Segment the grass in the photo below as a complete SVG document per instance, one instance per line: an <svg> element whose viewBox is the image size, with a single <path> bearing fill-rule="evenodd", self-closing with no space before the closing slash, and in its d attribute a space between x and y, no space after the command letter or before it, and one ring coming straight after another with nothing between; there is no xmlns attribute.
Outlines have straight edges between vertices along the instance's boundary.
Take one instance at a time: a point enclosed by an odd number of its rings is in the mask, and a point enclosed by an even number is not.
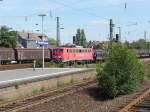
<svg viewBox="0 0 150 112"><path fill-rule="evenodd" d="M74 67L75 68L86 68L86 67L85 63L84 65L80 64L77 64L77 63L71 66L68 65L62 62L63 63L57 63L51 62L51 64L49 64L50 69L51 68L55 67L64 68ZM94 63L92 64L88 64L88 68L96 68L96 64Z"/></svg>
<svg viewBox="0 0 150 112"><path fill-rule="evenodd" d="M74 79L72 75L70 81L71 84L74 83Z"/></svg>
<svg viewBox="0 0 150 112"><path fill-rule="evenodd" d="M40 92L43 92L47 89L45 87L41 87L40 90Z"/></svg>
<svg viewBox="0 0 150 112"><path fill-rule="evenodd" d="M16 88L14 89L19 89L19 87L20 83L15 83L14 87Z"/></svg>
<svg viewBox="0 0 150 112"><path fill-rule="evenodd" d="M32 90L32 94L36 94L39 93L39 89L36 88Z"/></svg>
<svg viewBox="0 0 150 112"><path fill-rule="evenodd" d="M86 80L90 80L92 78L90 77L86 77L82 79L85 81Z"/></svg>
<svg viewBox="0 0 150 112"><path fill-rule="evenodd" d="M4 102L6 99L4 97L0 96L0 102Z"/></svg>

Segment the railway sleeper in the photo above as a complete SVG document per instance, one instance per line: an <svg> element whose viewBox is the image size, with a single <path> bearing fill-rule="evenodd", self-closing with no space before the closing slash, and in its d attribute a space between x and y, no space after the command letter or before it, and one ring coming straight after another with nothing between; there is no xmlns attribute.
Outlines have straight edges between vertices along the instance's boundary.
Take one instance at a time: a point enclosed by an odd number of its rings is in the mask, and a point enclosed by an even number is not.
<svg viewBox="0 0 150 112"><path fill-rule="evenodd" d="M150 109L150 103L149 105L141 104L134 107L137 108L143 108Z"/></svg>
<svg viewBox="0 0 150 112"><path fill-rule="evenodd" d="M128 111L131 112L149 112L149 110L142 109L138 109L138 110L133 109L133 110Z"/></svg>

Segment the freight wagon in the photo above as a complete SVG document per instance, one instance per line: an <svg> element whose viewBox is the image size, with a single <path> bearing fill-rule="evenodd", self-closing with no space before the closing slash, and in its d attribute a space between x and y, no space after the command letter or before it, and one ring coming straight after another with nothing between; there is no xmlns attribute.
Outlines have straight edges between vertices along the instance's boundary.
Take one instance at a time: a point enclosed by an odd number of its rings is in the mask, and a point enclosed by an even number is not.
<svg viewBox="0 0 150 112"><path fill-rule="evenodd" d="M0 64L3 64L15 62L18 63L31 62L35 59L42 59L43 57L43 49L34 49L20 48L16 49L8 48L0 48ZM44 49L45 53L44 54L45 61L50 61L51 59L51 49Z"/></svg>
<svg viewBox="0 0 150 112"><path fill-rule="evenodd" d="M146 49L148 50L141 49L139 50L134 50L134 51L137 55L138 58L143 58L150 57L150 50Z"/></svg>
<svg viewBox="0 0 150 112"><path fill-rule="evenodd" d="M0 64L5 64L9 62L17 60L15 58L15 54L14 49L10 48L0 48Z"/></svg>
<svg viewBox="0 0 150 112"><path fill-rule="evenodd" d="M35 59L42 59L43 57L43 49L39 48L41 49L33 49L19 48L20 49L15 49L16 57L17 62L21 63L24 62L30 62L34 60ZM50 56L51 58L50 54L51 54L49 49L44 49L44 59L46 60L50 60Z"/></svg>
<svg viewBox="0 0 150 112"><path fill-rule="evenodd" d="M108 57L109 55L109 51L107 50L94 50L94 56L95 60L102 60Z"/></svg>

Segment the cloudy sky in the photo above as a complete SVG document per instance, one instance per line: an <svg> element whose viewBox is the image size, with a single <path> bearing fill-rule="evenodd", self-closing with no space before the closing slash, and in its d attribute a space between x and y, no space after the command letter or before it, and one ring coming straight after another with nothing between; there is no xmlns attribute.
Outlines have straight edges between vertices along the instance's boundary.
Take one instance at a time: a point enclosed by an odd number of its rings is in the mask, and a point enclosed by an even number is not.
<svg viewBox="0 0 150 112"><path fill-rule="evenodd" d="M68 42L72 42L72 36L75 35L77 28L81 28L85 29L85 32L88 40L98 40L100 41L108 39L109 29L109 19L112 18L115 24L115 33L119 32L117 27L122 27L122 41L127 40L131 41L136 40L143 37L144 31L148 31L147 38L150 39L150 21L150 16L149 12L150 8L150 0L3 0L0 4L0 25L6 25L20 31L37 32L36 30L41 30L41 18L37 16L42 13L47 14L44 20L44 32L50 37L56 37L56 17L59 16L60 18L61 25L64 29L61 32L61 41L66 43ZM126 8L124 7L126 3ZM39 24L38 26L35 24Z"/></svg>

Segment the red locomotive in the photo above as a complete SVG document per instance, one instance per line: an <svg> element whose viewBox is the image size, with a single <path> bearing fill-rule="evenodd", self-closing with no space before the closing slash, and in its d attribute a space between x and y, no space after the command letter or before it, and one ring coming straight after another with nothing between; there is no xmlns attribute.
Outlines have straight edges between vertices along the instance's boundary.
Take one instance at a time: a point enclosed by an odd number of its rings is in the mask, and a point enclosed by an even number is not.
<svg viewBox="0 0 150 112"><path fill-rule="evenodd" d="M84 61L82 60L88 61L93 60L93 52L92 48L70 48L64 47L60 47L58 48L54 48L52 52L52 60L59 61L67 62L70 61Z"/></svg>

